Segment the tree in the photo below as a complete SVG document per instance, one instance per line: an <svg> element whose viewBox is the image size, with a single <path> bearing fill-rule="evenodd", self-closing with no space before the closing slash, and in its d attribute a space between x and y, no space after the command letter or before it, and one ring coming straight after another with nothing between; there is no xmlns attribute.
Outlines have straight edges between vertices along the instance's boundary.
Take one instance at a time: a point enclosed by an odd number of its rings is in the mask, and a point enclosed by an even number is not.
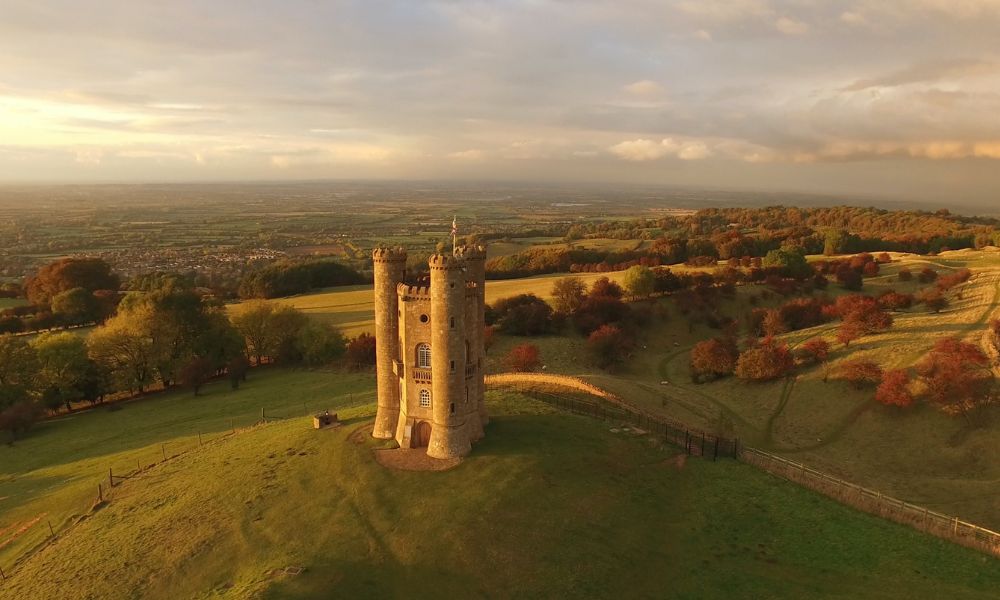
<svg viewBox="0 0 1000 600"><path fill-rule="evenodd" d="M640 265L636 265L626 270L623 279L624 286L632 297L640 298L647 297L653 293L655 284L655 277L653 271L647 267Z"/></svg>
<svg viewBox="0 0 1000 600"><path fill-rule="evenodd" d="M249 369L249 362L245 356L241 355L232 358L226 365L226 369L231 385L231 389L238 390L240 383L246 379L246 375Z"/></svg>
<svg viewBox="0 0 1000 600"><path fill-rule="evenodd" d="M910 269L906 267L901 267L897 274L897 279L902 282L906 282L910 281L914 278Z"/></svg>
<svg viewBox="0 0 1000 600"><path fill-rule="evenodd" d="M145 329L145 323L130 313L124 313L111 318L102 326L91 332L87 338L88 356L110 375L117 389L142 392L154 379L156 351L152 338Z"/></svg>
<svg viewBox="0 0 1000 600"><path fill-rule="evenodd" d="M495 324L502 332L509 335L528 336L538 335L550 332L553 327L553 310L548 303L532 294L521 294L516 296L500 299L492 307L492 312Z"/></svg>
<svg viewBox="0 0 1000 600"><path fill-rule="evenodd" d="M591 283L590 297L605 297L619 299L623 297L623 289L617 284L606 277L602 277Z"/></svg>
<svg viewBox="0 0 1000 600"><path fill-rule="evenodd" d="M511 349L504 361L512 371L519 372L530 372L536 370L540 364L540 352L538 347L533 344L521 344Z"/></svg>
<svg viewBox="0 0 1000 600"><path fill-rule="evenodd" d="M270 302L258 300L244 303L241 308L232 319L234 325L241 334L245 337L247 350L250 356L255 359L255 364L260 365L271 350L271 335L273 329L270 325L270 318L275 309L275 305Z"/></svg>
<svg viewBox="0 0 1000 600"><path fill-rule="evenodd" d="M84 399L84 383L92 367L88 357L85 339L71 333L43 333L33 342L40 368L39 377L41 388L46 392L44 403L51 411L64 404L68 411L71 407L71 402Z"/></svg>
<svg viewBox="0 0 1000 600"><path fill-rule="evenodd" d="M807 262L801 248L786 246L779 249L769 251L762 261L763 267L776 267L781 269L790 277L798 279L802 279L811 275L813 271Z"/></svg>
<svg viewBox="0 0 1000 600"><path fill-rule="evenodd" d="M878 302L879 306L887 310L898 311L910 308L912 306L914 298L911 294L901 294L893 290L889 290L878 297Z"/></svg>
<svg viewBox="0 0 1000 600"><path fill-rule="evenodd" d="M59 293L52 298L51 303L52 312L61 317L67 324L76 325L99 320L100 316L98 303L92 292L80 287L76 287Z"/></svg>
<svg viewBox="0 0 1000 600"><path fill-rule="evenodd" d="M329 365L344 354L346 347L345 341L340 332L331 326L310 321L300 329L296 342L303 361L306 365L313 366Z"/></svg>
<svg viewBox="0 0 1000 600"><path fill-rule="evenodd" d="M761 325L761 330L765 336L776 336L789 330L781 314L778 310L770 309L765 312L763 318Z"/></svg>
<svg viewBox="0 0 1000 600"><path fill-rule="evenodd" d="M484 352L488 352L492 346L494 342L495 334L495 326L491 325L485 325L483 332L483 338Z"/></svg>
<svg viewBox="0 0 1000 600"><path fill-rule="evenodd" d="M895 406L903 408L908 407L914 403L914 397L909 388L910 383L908 373L904 370L897 369L885 372L875 394L875 399L880 403L889 406Z"/></svg>
<svg viewBox="0 0 1000 600"><path fill-rule="evenodd" d="M193 390L193 394L197 396L202 386L209 381L216 371L215 367L209 359L199 356L195 356L186 362L180 370L178 378L182 385L189 387Z"/></svg>
<svg viewBox="0 0 1000 600"><path fill-rule="evenodd" d="M843 264L836 270L836 278L843 288L850 290L856 291L861 289L863 285L863 281L862 274L856 269L847 264Z"/></svg>
<svg viewBox="0 0 1000 600"><path fill-rule="evenodd" d="M938 288L932 288L927 290L920 295L920 300L927 308L929 310L935 313L939 313L950 305L947 299Z"/></svg>
<svg viewBox="0 0 1000 600"><path fill-rule="evenodd" d="M366 333L362 333L348 342L346 350L346 358L348 366L352 369L357 370L368 368L375 365L376 357L376 341L374 336Z"/></svg>
<svg viewBox="0 0 1000 600"><path fill-rule="evenodd" d="M692 349L690 357L690 369L693 382L709 381L732 374L734 372L739 354L735 341L731 338L715 338L698 342Z"/></svg>
<svg viewBox="0 0 1000 600"><path fill-rule="evenodd" d="M786 345L768 337L740 354L735 371L736 376L740 378L755 381L762 381L775 379L787 375L794 367L793 358Z"/></svg>
<svg viewBox="0 0 1000 600"><path fill-rule="evenodd" d="M591 293L573 316L573 321L578 330L587 336L602 326L621 323L629 314L629 307L620 298L613 295L597 294Z"/></svg>
<svg viewBox="0 0 1000 600"><path fill-rule="evenodd" d="M77 288L81 288L90 292L98 290L118 290L121 281L112 271L110 266L104 260L97 258L65 258L44 266L32 277L27 278L25 287L28 299L34 304L47 305L58 293Z"/></svg>
<svg viewBox="0 0 1000 600"><path fill-rule="evenodd" d="M843 363L839 369L845 380L855 389L861 389L867 384L876 384L880 382L882 375L882 369L875 363L871 361L856 360Z"/></svg>
<svg viewBox="0 0 1000 600"><path fill-rule="evenodd" d="M993 398L990 388L993 382L992 372L989 367L989 360L978 346L962 341L956 337L950 337L937 341L932 350L917 366L917 370L925 385L929 396L944 412L954 415L962 415L969 421L972 413L980 410L992 402Z"/></svg>
<svg viewBox="0 0 1000 600"><path fill-rule="evenodd" d="M862 328L858 322L854 321L843 321L838 328L836 336L836 340L847 348L851 342L859 338L863 333Z"/></svg>
<svg viewBox="0 0 1000 600"><path fill-rule="evenodd" d="M9 334L0 335L0 388L15 388L26 394L34 390L37 380L39 369L37 353L23 338ZM2 406L3 399L0 397L0 406Z"/></svg>
<svg viewBox="0 0 1000 600"><path fill-rule="evenodd" d="M567 315L572 315L582 304L586 296L586 286L580 278L576 277L565 277L557 280L553 285L552 294L556 311L560 312Z"/></svg>
<svg viewBox="0 0 1000 600"><path fill-rule="evenodd" d="M602 325L588 336L587 349L593 363L601 369L611 370L623 364L632 350L633 342L620 328L614 325Z"/></svg>

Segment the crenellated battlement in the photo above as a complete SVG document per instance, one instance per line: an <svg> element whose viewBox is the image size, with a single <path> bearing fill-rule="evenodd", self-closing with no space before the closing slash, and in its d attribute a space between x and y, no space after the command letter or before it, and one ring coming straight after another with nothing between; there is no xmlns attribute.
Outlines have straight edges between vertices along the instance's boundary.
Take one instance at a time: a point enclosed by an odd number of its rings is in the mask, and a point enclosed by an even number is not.
<svg viewBox="0 0 1000 600"><path fill-rule="evenodd" d="M400 262L405 262L407 259L407 253L405 249L401 247L390 248L384 247L374 248L372 252L372 260L377 263Z"/></svg>
<svg viewBox="0 0 1000 600"><path fill-rule="evenodd" d="M430 300L431 296L431 290L429 286L418 286L401 283L397 285L397 295L401 301L418 300Z"/></svg>
<svg viewBox="0 0 1000 600"><path fill-rule="evenodd" d="M487 257L486 246L479 244L474 245L466 245L456 248L456 255L465 260L485 260Z"/></svg>
<svg viewBox="0 0 1000 600"><path fill-rule="evenodd" d="M428 264L430 269L447 270L457 270L464 267L464 261L457 257L445 254L433 254L429 259Z"/></svg>

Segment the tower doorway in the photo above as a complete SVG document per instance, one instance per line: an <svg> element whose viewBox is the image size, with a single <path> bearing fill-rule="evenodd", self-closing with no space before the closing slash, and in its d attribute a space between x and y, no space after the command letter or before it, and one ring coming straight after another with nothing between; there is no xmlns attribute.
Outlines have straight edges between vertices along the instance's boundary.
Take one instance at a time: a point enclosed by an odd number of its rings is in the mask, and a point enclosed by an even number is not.
<svg viewBox="0 0 1000 600"><path fill-rule="evenodd" d="M415 426L411 435L411 447L415 448L428 447L431 435L431 424L426 421L421 421Z"/></svg>

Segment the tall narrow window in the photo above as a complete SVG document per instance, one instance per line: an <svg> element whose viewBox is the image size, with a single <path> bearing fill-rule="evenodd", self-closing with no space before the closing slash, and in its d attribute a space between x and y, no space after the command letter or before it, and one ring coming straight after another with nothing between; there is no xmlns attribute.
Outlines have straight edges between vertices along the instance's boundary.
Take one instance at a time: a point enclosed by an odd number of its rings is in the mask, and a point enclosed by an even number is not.
<svg viewBox="0 0 1000 600"><path fill-rule="evenodd" d="M431 408L431 395L429 390L425 389L421 389L419 392L419 403L420 407L425 408Z"/></svg>
<svg viewBox="0 0 1000 600"><path fill-rule="evenodd" d="M429 345L425 343L422 343L417 346L417 368L431 368L431 349Z"/></svg>

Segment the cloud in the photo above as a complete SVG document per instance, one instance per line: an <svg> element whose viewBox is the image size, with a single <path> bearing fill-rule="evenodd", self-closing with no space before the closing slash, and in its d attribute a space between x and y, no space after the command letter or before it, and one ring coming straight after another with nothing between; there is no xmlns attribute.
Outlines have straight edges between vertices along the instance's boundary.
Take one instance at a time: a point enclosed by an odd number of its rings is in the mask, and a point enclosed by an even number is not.
<svg viewBox="0 0 1000 600"><path fill-rule="evenodd" d="M677 158L683 160L704 160L713 154L704 141L694 140L687 140L683 141L670 138L664 138L658 142L653 140L645 139L639 139L623 141L608 148L613 154L624 160L631 161L648 161L668 157Z"/></svg>
<svg viewBox="0 0 1000 600"><path fill-rule="evenodd" d="M447 154L447 157L453 159L463 161L480 161L485 158L485 154L482 150L476 149L467 149L469 150L458 151Z"/></svg>
<svg viewBox="0 0 1000 600"><path fill-rule="evenodd" d="M653 98L664 95L665 91L663 87L655 81L643 79L624 86L625 91L632 95L643 98Z"/></svg>
<svg viewBox="0 0 1000 600"><path fill-rule="evenodd" d="M951 80L997 73L1000 66L995 62L986 60L961 58L913 65L878 77L857 80L841 90L846 91L860 91L877 87L895 87L917 83L935 82L943 80Z"/></svg>
<svg viewBox="0 0 1000 600"><path fill-rule="evenodd" d="M791 36L801 36L806 34L809 32L810 28L808 24L788 17L782 16L775 21L775 28L783 34Z"/></svg>

